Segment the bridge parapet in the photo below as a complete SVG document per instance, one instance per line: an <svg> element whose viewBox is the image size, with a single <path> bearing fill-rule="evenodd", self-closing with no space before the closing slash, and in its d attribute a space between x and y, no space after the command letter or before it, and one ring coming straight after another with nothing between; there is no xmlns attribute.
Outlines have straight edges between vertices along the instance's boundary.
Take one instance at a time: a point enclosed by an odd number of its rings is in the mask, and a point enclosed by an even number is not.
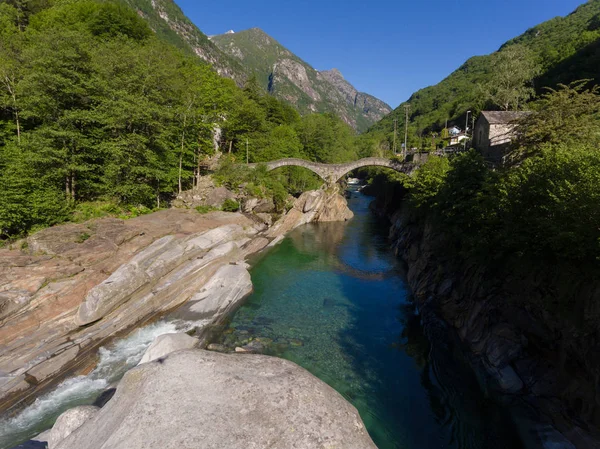
<svg viewBox="0 0 600 449"><path fill-rule="evenodd" d="M289 158L281 159L264 163L268 172L284 166L300 166L312 171L320 177L326 182L330 184L336 183L345 175L350 172L359 168L371 166L386 167L396 171L409 174L416 168L416 164L411 162L401 162L397 160L382 158L373 157L369 158L364 158L359 160L346 163L336 164L326 164L294 158ZM260 164L249 164L250 168L254 168Z"/></svg>

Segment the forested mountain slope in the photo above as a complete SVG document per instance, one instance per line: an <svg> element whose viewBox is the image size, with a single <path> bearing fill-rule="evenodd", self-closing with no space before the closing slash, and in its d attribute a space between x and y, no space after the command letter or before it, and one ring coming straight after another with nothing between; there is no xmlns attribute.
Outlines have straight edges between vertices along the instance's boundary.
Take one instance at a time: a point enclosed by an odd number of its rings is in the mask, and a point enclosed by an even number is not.
<svg viewBox="0 0 600 449"><path fill-rule="evenodd" d="M353 130L334 114L310 114L303 117L291 106L266 93L250 77L242 90L232 80L218 76L210 66L191 54L165 41L142 13L118 1L96 0L60 1L42 0L0 2L0 192L0 241L36 228L74 219L83 219L108 212L129 215L165 206L181 190L193 187L202 173L202 163L220 149L228 154L228 164L221 172L220 181L237 190L242 183L259 196L271 195L280 208L284 208L289 192L297 194L316 182L313 175L295 170L282 170L270 175L256 170L251 178L230 164L234 159L258 162L287 157L298 157L324 162L341 162L357 158Z"/></svg>
<svg viewBox="0 0 600 449"><path fill-rule="evenodd" d="M484 86L492 79L494 63L504 51L518 44L529 50L538 66L540 75L535 79L535 87L539 94L545 86L554 87L559 83L566 83L582 79L592 79L597 84L600 80L600 6L600 0L590 0L566 17L557 17L532 28L501 46L498 52L490 55L473 57L445 79L436 85L422 89L413 94L407 102L411 105L409 134L412 136L425 135L432 131L438 131L444 127L446 120L463 128L466 110L471 110L476 113L486 108L494 108L486 100ZM404 113L405 102L372 128L370 132L392 133L394 119L398 119L399 129L403 133Z"/></svg>
<svg viewBox="0 0 600 449"><path fill-rule="evenodd" d="M167 0L118 0L135 9L140 16L144 18L159 38L201 58L212 66L222 76L234 79L241 87L249 77L255 74L259 80L262 88L278 98L291 104L304 114L315 112L333 112L355 129L363 131L392 110L388 105L372 96L359 92L344 79L338 71L319 72L290 52L262 31L256 28L238 33L216 36L210 39L188 19L175 2Z"/></svg>
<svg viewBox="0 0 600 449"><path fill-rule="evenodd" d="M119 0L123 3L135 9L138 14L145 19L150 27L160 39L168 42L185 51L193 53L214 67L219 75L234 79L239 86L243 85L247 77L247 71L237 60L220 51L185 15L174 1L166 0Z"/></svg>
<svg viewBox="0 0 600 449"><path fill-rule="evenodd" d="M210 38L224 53L237 58L248 71L255 74L261 86L275 96L295 106L301 113L320 112L334 112L355 129L363 131L391 111L389 106L373 96L357 91L350 83L346 81L338 70L318 71L301 59L259 28L254 28L235 33L231 32Z"/></svg>

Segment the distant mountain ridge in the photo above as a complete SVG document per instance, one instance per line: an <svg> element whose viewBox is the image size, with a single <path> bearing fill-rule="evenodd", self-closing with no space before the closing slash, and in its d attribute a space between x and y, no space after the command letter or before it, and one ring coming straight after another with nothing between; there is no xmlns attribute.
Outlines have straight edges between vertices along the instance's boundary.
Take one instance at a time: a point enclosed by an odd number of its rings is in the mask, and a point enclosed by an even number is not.
<svg viewBox="0 0 600 449"><path fill-rule="evenodd" d="M371 95L360 92L344 79L339 70L318 71L282 45L259 28L253 28L239 32L229 32L209 38L224 53L239 60L245 68L256 75L261 85L277 98L284 100L295 106L301 113L320 112L333 112L357 130L363 131L389 113L391 109L387 104Z"/></svg>
<svg viewBox="0 0 600 449"><path fill-rule="evenodd" d="M359 131L364 131L391 111L390 107L382 101L370 95L358 91L342 77L338 70L319 72L303 61L261 30L255 28L240 32L229 31L225 34L208 37L189 20L173 0L118 0L135 9L139 15L145 19L158 37L180 48L184 51L195 55L213 66L219 75L233 79L240 87L254 73L263 88L276 97L293 105L303 114L313 112L330 112L336 114L351 126Z"/></svg>

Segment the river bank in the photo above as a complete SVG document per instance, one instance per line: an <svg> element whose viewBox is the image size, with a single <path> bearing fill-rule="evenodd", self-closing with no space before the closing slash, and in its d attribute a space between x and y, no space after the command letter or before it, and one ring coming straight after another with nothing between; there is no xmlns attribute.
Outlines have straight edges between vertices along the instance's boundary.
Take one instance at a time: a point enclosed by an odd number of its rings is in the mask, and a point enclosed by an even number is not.
<svg viewBox="0 0 600 449"><path fill-rule="evenodd" d="M414 298L427 328L428 322L436 323L441 320L452 328L483 389L492 397L512 410L513 420L526 447L600 448L597 427L597 376L576 360L588 353L587 366L593 367L593 337L589 335L576 346L572 346L576 340L582 338L564 320L526 305L522 298L530 295L542 299L553 295L553 283L558 283L556 279L548 279L548 273L541 273L533 266L528 277L496 278L476 263L462 260L450 251L444 251L443 233L439 234L431 223L416 218L405 204L391 200L389 191L387 196L379 196L372 206L373 210L389 219L392 225L389 236L397 256L407 264L407 279L414 293ZM578 290L573 295L584 293Z"/></svg>
<svg viewBox="0 0 600 449"><path fill-rule="evenodd" d="M279 240L286 232L306 222L349 218L346 203L337 192L320 190L303 194L289 211L271 227L251 214L213 212L203 215L191 210L170 209L130 220L101 219L79 225L62 225L34 234L18 249L0 251L2 298L0 337L0 412L6 417L16 414L21 408L68 377L88 375L98 368L98 348L142 325L176 309L185 303L185 307L178 312L185 331L196 333L200 338L210 326L217 323L253 289L245 262L246 257Z"/></svg>
<svg viewBox="0 0 600 449"><path fill-rule="evenodd" d="M126 371L112 399L101 409L64 404L67 410L50 432L51 449L99 448L108 441L112 447L147 447L160 440L160 447L196 447L193 439L215 442L211 447L244 447L254 441L286 448L292 445L277 442L304 438L302 447L323 447L319 441L337 442L343 447L371 447L364 433L362 421L379 449L415 448L492 449L519 448L514 431L502 408L484 398L475 378L457 351L449 329L442 324L423 333L422 316L414 309L401 265L389 248L388 224L369 213L369 198L355 193L347 200L356 217L348 222L307 224L292 231L274 248L253 257L251 273L255 291L223 326L215 326L211 349L235 354L205 353L197 349L203 338L189 337L180 320L189 316L185 309L189 302L153 325L141 328L118 342L119 347L107 347L96 370L113 371L115 382ZM299 364L323 382L309 381ZM276 355L276 362L255 353ZM272 391L285 386L285 395ZM189 389L203 394L181 394ZM86 380L100 380L101 376L88 376ZM339 393L322 386L324 381ZM161 335L146 349L155 335Z"/></svg>

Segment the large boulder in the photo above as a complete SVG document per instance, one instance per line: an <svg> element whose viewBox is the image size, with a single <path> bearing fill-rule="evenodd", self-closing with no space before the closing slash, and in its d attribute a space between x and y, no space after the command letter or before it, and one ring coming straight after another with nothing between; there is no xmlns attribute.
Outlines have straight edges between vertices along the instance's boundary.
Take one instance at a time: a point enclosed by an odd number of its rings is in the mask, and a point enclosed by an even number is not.
<svg viewBox="0 0 600 449"><path fill-rule="evenodd" d="M293 229L301 225L312 222L327 222L346 221L353 217L353 213L348 207L346 200L343 196L339 194L339 189L329 190L305 191L301 196L294 201L292 209L275 223L266 233L267 238L275 238L284 235Z"/></svg>
<svg viewBox="0 0 600 449"><path fill-rule="evenodd" d="M227 199L235 199L235 194L227 189L226 187L217 187L208 193L204 202L206 205L214 207L221 207Z"/></svg>
<svg viewBox="0 0 600 449"><path fill-rule="evenodd" d="M174 352L181 350L194 348L199 342L199 340L184 333L172 333L170 334L164 334L157 337L146 350L139 364L147 363L156 360Z"/></svg>
<svg viewBox="0 0 600 449"><path fill-rule="evenodd" d="M328 222L345 221L350 219L354 216L353 212L349 209L346 199L335 191L334 193L326 194L324 200L324 206L320 208L315 221L322 222Z"/></svg>
<svg viewBox="0 0 600 449"><path fill-rule="evenodd" d="M262 198L253 209L252 211L255 213L266 213L273 212L275 209L275 205L272 198Z"/></svg>
<svg viewBox="0 0 600 449"><path fill-rule="evenodd" d="M119 384L116 395L97 415L60 443L57 449L180 449L285 448L320 449L326 447L350 449L375 449L356 409L332 388L292 362L267 356L226 354L199 350L187 350L174 353L161 360L141 365L127 373Z"/></svg>
<svg viewBox="0 0 600 449"><path fill-rule="evenodd" d="M87 421L97 414L100 409L94 406L80 406L68 410L58 417L48 437L48 449L53 449L59 446L57 445Z"/></svg>

